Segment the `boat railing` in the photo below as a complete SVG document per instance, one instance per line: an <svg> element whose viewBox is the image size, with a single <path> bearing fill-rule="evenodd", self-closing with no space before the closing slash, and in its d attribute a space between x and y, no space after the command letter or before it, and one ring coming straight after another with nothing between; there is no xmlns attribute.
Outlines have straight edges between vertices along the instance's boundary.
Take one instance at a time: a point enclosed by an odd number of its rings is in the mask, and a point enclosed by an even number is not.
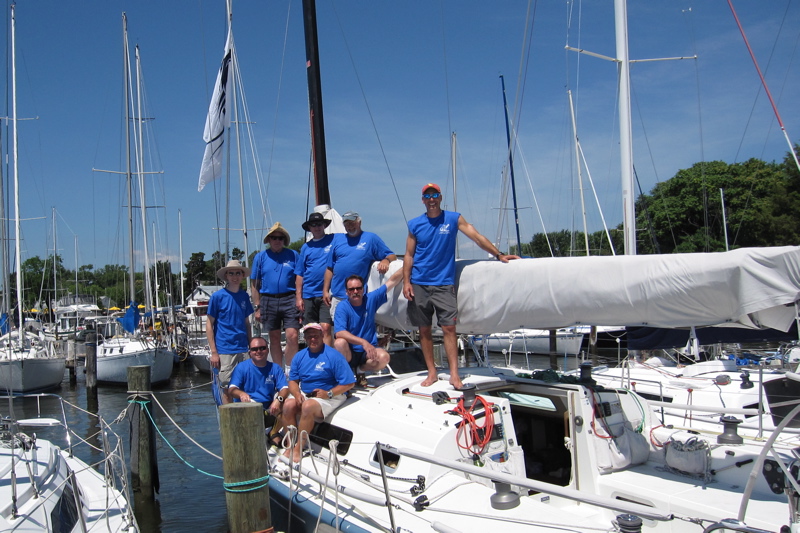
<svg viewBox="0 0 800 533"><path fill-rule="evenodd" d="M57 427L65 431L63 436L65 447L65 451L70 458L74 457L73 436L77 437L80 442L101 453L103 458L99 464L103 465L102 473L107 481L106 487L110 489L116 489L123 493L128 502L132 501L130 491L124 454L124 440L110 426L103 417L68 402L58 395L50 393L0 395L0 400L8 400L23 401L27 399L34 399L36 403L36 417L22 420L11 420L14 425L26 427ZM98 422L101 447L96 446L80 436L70 427L67 416L67 405L92 417L96 417ZM42 400L56 399L59 403L60 419L43 417L43 410ZM131 507L129 505L129 523L134 523ZM92 466L96 465L87 461Z"/></svg>
<svg viewBox="0 0 800 533"><path fill-rule="evenodd" d="M710 533L716 531L751 533L770 533L766 530L750 527L736 520L730 519L726 519L708 526L703 531L703 533Z"/></svg>

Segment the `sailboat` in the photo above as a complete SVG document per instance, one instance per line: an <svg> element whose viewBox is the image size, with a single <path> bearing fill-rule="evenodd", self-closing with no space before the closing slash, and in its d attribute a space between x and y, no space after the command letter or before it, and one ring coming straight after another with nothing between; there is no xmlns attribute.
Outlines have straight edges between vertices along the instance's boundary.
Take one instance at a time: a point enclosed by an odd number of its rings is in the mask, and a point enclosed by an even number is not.
<svg viewBox="0 0 800 533"><path fill-rule="evenodd" d="M14 219L15 227L16 287L17 311L15 319L17 324L16 330L6 332L0 339L0 390L7 392L27 392L52 388L58 386L62 381L66 364L66 357L55 354L52 350L52 345L47 346L39 335L25 331L23 289L21 258L20 186L19 179L16 92L16 59L14 6L12 6L11 28L13 107L13 165L15 214ZM6 257L6 236L2 235L3 256ZM7 276L4 281L4 286L9 285ZM4 302L10 301L6 295Z"/></svg>
<svg viewBox="0 0 800 533"><path fill-rule="evenodd" d="M148 365L151 369L151 383L159 383L167 381L170 377L173 366L174 354L168 347L167 340L142 328L137 302L132 300L123 319L110 325L117 328L112 336L103 336L98 339L97 354L97 382L127 383L127 370L128 366ZM132 96L133 90L129 65L129 53L126 14L122 14L123 25L124 68L126 83L126 126L127 166L126 173L128 196L129 264L129 275L128 280L131 299L135 296L133 237L133 175L131 164L130 114L132 107ZM145 210L146 205L143 185L144 171L141 154L141 135L138 136L139 148L137 153L139 196L143 233L147 234ZM142 245L145 251L145 309L155 310L151 297L148 267L147 240L145 236ZM137 78L140 71L139 53L136 47L136 64Z"/></svg>
<svg viewBox="0 0 800 533"><path fill-rule="evenodd" d="M786 424L782 421L766 442L738 434L734 424L719 435L701 434L663 425L645 399L634 392L601 387L586 367L581 376L562 379L554 373L522 373L514 369L485 366L460 369L464 387L454 391L445 372L433 386L421 387L427 373L414 349L392 359L392 373L369 377L369 386L354 389L351 398L311 431L309 453L297 463L289 463L279 450L271 450L270 497L288 512L286 530L315 531L319 526L355 531L478 531L498 529L524 532L610 530L655 532L798 530L796 474L781 475L795 459L792 448L775 440ZM786 329L796 317L795 303L800 299L800 247L742 249L720 254L522 259L505 264L494 261L457 261L459 333L478 334L528 327L548 329L589 324L613 326L650 324L669 328L721 324ZM383 326L407 330L404 299L396 288L377 316ZM315 40L314 0L304 0L306 36ZM288 448L299 438L290 430L283 442ZM317 57L307 56L309 71L318 70ZM785 423L800 411L795 402Z"/></svg>

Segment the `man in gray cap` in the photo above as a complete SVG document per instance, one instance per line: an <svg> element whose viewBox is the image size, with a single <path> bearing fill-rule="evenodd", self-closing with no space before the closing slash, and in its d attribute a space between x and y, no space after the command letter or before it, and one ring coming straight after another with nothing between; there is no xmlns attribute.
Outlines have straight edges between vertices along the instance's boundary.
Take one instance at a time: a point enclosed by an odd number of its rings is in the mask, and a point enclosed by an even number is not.
<svg viewBox="0 0 800 533"><path fill-rule="evenodd" d="M348 211L342 217L347 234L335 234L333 241L323 288L323 298L331 307L331 314L335 321L335 309L339 301L347 299L345 280L352 275L358 275L366 280L369 276L370 267L373 261L380 261L377 267L379 273L384 274L388 271L390 263L397 259L396 255L391 251L380 237L373 233L362 231L361 226L361 219L358 213L354 211Z"/></svg>

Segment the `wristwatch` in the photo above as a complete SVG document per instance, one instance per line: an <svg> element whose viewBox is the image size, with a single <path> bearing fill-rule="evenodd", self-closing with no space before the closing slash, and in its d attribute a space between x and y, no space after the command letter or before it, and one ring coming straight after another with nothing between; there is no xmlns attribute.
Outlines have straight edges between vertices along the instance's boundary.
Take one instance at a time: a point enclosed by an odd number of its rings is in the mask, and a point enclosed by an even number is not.
<svg viewBox="0 0 800 533"><path fill-rule="evenodd" d="M285 399L285 398L280 395L277 395L276 398L280 403L283 403Z"/></svg>
<svg viewBox="0 0 800 533"><path fill-rule="evenodd" d="M333 396L332 390L329 390L327 393L328 399L332 399L334 395Z"/></svg>

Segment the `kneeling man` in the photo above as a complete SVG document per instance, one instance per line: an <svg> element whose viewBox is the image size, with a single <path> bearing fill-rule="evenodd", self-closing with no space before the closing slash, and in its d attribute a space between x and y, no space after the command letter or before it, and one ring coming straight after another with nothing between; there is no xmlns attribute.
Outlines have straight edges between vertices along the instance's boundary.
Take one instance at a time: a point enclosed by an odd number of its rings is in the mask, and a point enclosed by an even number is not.
<svg viewBox="0 0 800 533"><path fill-rule="evenodd" d="M358 275L350 275L345 282L348 300L340 302L334 322L335 339L334 346L346 359L355 372L376 372L386 367L390 358L386 350L377 346L377 332L375 317L377 310L388 300L387 293L402 280L402 268L388 279L386 284L364 295L364 279Z"/></svg>

